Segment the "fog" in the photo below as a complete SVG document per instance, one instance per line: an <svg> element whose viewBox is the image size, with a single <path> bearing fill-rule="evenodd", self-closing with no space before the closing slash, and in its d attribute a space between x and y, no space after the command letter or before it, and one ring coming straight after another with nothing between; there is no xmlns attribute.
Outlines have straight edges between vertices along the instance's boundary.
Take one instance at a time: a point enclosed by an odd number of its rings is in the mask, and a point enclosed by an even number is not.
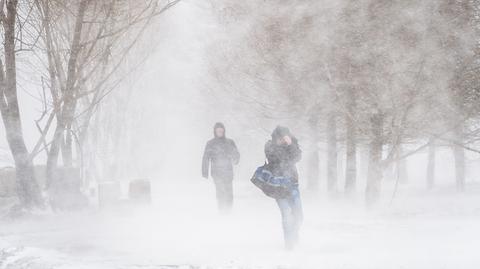
<svg viewBox="0 0 480 269"><path fill-rule="evenodd" d="M18 1L17 20L23 27L15 27L14 51L2 45L0 93L3 120L0 129L0 269L34 268L331 268L478 268L480 259L475 250L480 238L480 185L476 176L480 171L478 62L479 21L477 1L255 1L113 1ZM284 154L291 154L298 138L301 161L280 165L281 177L297 180L304 215L293 247L285 234L290 223L280 212L296 214L290 199L287 211L250 181L257 168L265 164L275 174L266 141L288 148ZM230 209L219 184L225 180L214 171L219 159L233 167L233 205ZM234 149L219 142L215 123L224 123L225 138L232 139L241 159L235 165ZM3 45L8 43L8 20L0 18ZM16 75L9 72L8 54L16 55ZM15 102L11 80L15 81L19 112L15 118ZM278 126L288 127L277 141ZM299 177L288 174L296 167ZM0 5L6 13L9 1ZM207 178L202 174L207 159Z"/></svg>

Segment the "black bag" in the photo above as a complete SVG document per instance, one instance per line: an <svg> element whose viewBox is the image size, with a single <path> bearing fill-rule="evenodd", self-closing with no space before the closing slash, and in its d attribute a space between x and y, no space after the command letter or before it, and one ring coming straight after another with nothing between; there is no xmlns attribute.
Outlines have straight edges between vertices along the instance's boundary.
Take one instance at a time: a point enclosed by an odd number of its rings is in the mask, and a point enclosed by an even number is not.
<svg viewBox="0 0 480 269"><path fill-rule="evenodd" d="M267 168L267 164L257 168L251 180L253 184L263 191L264 194L272 198L276 199L280 199L285 198L289 196L296 185L296 184L291 178L278 176L274 176Z"/></svg>

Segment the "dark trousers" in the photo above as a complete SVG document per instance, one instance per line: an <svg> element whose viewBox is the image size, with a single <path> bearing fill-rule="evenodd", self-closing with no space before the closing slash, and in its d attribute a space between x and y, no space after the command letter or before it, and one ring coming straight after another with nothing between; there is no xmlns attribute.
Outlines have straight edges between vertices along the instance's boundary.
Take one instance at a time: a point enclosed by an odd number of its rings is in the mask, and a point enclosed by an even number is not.
<svg viewBox="0 0 480 269"><path fill-rule="evenodd" d="M214 179L214 182L216 190L216 195L218 208L221 214L222 213L228 213L231 211L233 204L233 187L232 180L228 179Z"/></svg>

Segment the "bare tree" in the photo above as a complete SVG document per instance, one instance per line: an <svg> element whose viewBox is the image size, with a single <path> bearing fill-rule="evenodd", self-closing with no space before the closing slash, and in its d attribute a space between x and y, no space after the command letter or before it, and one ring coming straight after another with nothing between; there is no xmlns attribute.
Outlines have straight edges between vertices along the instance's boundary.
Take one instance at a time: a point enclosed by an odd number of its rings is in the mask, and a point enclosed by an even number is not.
<svg viewBox="0 0 480 269"><path fill-rule="evenodd" d="M39 15L39 24L41 28L43 45L47 61L50 93L52 98L52 105L50 111L50 119L56 117L56 124L52 140L44 150L48 150L47 171L48 182L52 183L55 179L60 152L64 167L78 167L82 158L83 148L88 132L91 119L101 101L129 74L119 74L131 50L140 38L153 19L178 3L180 0L166 2L150 0L139 3L132 1L101 1L81 0L68 2L56 1L37 0L36 5ZM41 134L45 136L51 124L47 122ZM41 142L39 138L36 149L40 149ZM76 151L77 159L73 158Z"/></svg>
<svg viewBox="0 0 480 269"><path fill-rule="evenodd" d="M13 157L15 162L18 196L22 205L29 208L42 205L42 197L34 173L33 164L24 140L18 100L17 87L17 74L16 58L17 50L16 46L18 38L17 33L23 29L17 29L17 20L18 0L2 0L0 3L0 19L3 29L3 54L4 59L0 61L0 109L7 136L7 140Z"/></svg>

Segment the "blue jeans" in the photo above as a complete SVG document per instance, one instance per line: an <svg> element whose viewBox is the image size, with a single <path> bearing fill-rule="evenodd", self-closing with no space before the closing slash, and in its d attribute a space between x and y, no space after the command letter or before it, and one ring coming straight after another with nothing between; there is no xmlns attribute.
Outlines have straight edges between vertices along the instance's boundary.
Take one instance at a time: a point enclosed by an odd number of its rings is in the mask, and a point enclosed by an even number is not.
<svg viewBox="0 0 480 269"><path fill-rule="evenodd" d="M302 204L298 187L293 190L292 191L291 195L285 198L279 199L275 199L278 205L281 213L285 244L287 249L292 249L299 240L299 230L301 225L303 221L303 213Z"/></svg>

